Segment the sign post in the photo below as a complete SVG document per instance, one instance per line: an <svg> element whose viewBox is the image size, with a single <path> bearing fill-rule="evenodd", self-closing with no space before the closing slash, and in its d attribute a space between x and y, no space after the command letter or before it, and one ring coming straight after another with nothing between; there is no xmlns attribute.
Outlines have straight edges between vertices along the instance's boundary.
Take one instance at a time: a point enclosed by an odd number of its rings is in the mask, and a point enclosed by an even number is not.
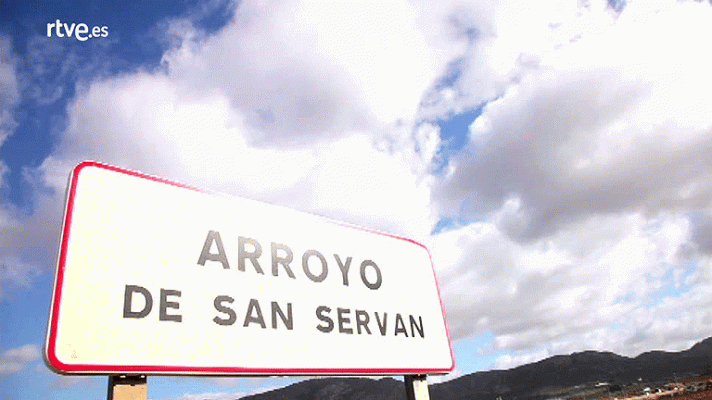
<svg viewBox="0 0 712 400"><path fill-rule="evenodd" d="M426 375L405 375L406 397L407 400L429 400L429 393Z"/></svg>
<svg viewBox="0 0 712 400"><path fill-rule="evenodd" d="M147 400L147 379L145 375L128 376L116 375L111 375L109 378L107 400Z"/></svg>
<svg viewBox="0 0 712 400"><path fill-rule="evenodd" d="M426 374L442 374L454 370L454 358L429 250L415 241L260 202L211 193L153 176L93 162L83 162L75 167L70 178L60 250L44 353L47 366L61 374L95 374L119 376L158 375L403 375L415 387L424 386L427 394Z"/></svg>

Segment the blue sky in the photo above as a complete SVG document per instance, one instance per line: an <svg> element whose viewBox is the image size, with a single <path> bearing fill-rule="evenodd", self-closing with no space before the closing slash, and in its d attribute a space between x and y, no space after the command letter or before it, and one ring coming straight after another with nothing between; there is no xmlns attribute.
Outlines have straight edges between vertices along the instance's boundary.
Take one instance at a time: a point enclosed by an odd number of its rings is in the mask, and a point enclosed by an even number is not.
<svg viewBox="0 0 712 400"><path fill-rule="evenodd" d="M491 368L508 368L554 355L586 350L603 350L631 356L650 350L682 350L709 336L712 320L712 161L712 81L706 40L712 7L708 2L587 0L534 4L524 1L401 1L352 4L299 1L270 1L24 2L10 0L0 5L0 399L103 397L107 377L62 377L47 370L41 357L52 290L67 177L76 163L89 159L141 171L210 190L260 200L412 238L431 249L458 365L454 373L431 382ZM295 382L298 378L216 378L150 377L149 399L230 398ZM106 28L107 35L82 41L74 37L47 37L47 24L58 21Z"/></svg>

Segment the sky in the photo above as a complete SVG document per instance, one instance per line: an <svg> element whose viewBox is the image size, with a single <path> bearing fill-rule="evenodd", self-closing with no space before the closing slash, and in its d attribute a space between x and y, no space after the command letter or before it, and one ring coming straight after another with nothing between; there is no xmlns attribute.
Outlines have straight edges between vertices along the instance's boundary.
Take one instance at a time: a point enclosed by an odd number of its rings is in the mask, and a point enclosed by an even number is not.
<svg viewBox="0 0 712 400"><path fill-rule="evenodd" d="M431 384L481 370L510 368L556 355L595 349L633 357L649 350L680 351L712 335L712 58L708 49L712 2L689 0L575 0L550 2L438 0L340 2L248 0L114 2L108 1L59 2L4 0L0 3L0 399L74 399L105 396L107 377L59 376L45 367L42 357L69 172L81 160L94 160L218 192L279 205L414 239L430 249L454 348L457 369L447 376L429 377ZM303 378L149 377L149 399L229 399L294 383ZM91 38L54 29L57 21L99 29Z"/></svg>

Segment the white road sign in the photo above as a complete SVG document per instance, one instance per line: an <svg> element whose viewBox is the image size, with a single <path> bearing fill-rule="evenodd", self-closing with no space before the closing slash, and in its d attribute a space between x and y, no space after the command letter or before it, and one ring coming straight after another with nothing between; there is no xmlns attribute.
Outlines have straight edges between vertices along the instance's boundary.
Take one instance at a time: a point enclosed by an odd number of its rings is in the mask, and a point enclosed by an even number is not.
<svg viewBox="0 0 712 400"><path fill-rule="evenodd" d="M166 180L93 162L83 162L74 168L69 184L63 231L45 348L45 359L52 369L61 373L92 374L311 375L354 374L426 374L450 372L454 367L453 354L429 253L424 246L412 240L355 227L316 216L250 200L213 194Z"/></svg>

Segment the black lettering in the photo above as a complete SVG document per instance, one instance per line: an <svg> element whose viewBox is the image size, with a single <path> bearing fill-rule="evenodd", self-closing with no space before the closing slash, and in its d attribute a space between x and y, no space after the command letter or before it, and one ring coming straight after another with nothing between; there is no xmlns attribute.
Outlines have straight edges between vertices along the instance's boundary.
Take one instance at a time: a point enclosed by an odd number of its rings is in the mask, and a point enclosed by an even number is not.
<svg viewBox="0 0 712 400"><path fill-rule="evenodd" d="M289 264L293 259L293 254L291 250L288 246L273 242L272 241L271 246L272 272L273 276L278 276L278 265L281 264L291 278L295 279L295 276L290 267ZM277 251L277 250L281 249L285 252L286 256L282 257L279 257Z"/></svg>
<svg viewBox="0 0 712 400"><path fill-rule="evenodd" d="M408 337L404 322L400 314L398 313L396 314L395 331L395 336L396 336L400 333L406 334L404 335Z"/></svg>
<svg viewBox="0 0 712 400"><path fill-rule="evenodd" d="M415 338L415 331L417 330L422 339L423 337L424 339L424 330L423 325L422 318L423 317L419 316L418 317L419 324L416 324L415 318L411 315L409 315L410 324L411 328L411 336Z"/></svg>
<svg viewBox="0 0 712 400"><path fill-rule="evenodd" d="M321 282L327 277L328 271L327 261L322 254L315 250L308 250L303 254L302 261L303 269L305 273L312 281L317 282ZM310 270L308 261L310 256L316 256L320 261L322 266L322 270L320 274L316 275L312 274Z"/></svg>
<svg viewBox="0 0 712 400"><path fill-rule="evenodd" d="M284 314L277 302L271 302L272 318L272 328L277 330L277 315L279 315L281 319L287 330L293 330L292 307L292 303L287 303L287 318Z"/></svg>
<svg viewBox="0 0 712 400"><path fill-rule="evenodd" d="M250 299L247 312L244 321L243 327L247 327L251 323L258 323L265 330L266 326L258 301L255 299ZM256 314L256 316L253 316L253 310Z"/></svg>
<svg viewBox="0 0 712 400"><path fill-rule="evenodd" d="M361 263L360 270L360 275L363 282L369 289L374 290L378 289L382 283L382 277L381 272L379 268L376 263L371 260L365 260ZM372 266L376 272L376 282L372 283L367 280L365 271L367 266Z"/></svg>
<svg viewBox="0 0 712 400"><path fill-rule="evenodd" d="M213 320L216 324L223 326L228 326L234 324L236 321L236 315L235 311L230 308L221 304L225 302L229 303L233 303L234 299L228 296L217 296L214 300L214 306L216 310L223 313L228 314L228 318L222 319L218 316L214 317Z"/></svg>
<svg viewBox="0 0 712 400"><path fill-rule="evenodd" d="M256 271L260 274L265 274L261 268L257 259L261 256L262 252L261 246L257 241L253 239L240 236L238 239L238 270L245 272L245 259L248 258L251 260L252 264ZM245 249L245 244L248 243L253 246L254 250L255 251L249 252Z"/></svg>
<svg viewBox="0 0 712 400"><path fill-rule="evenodd" d="M148 315L152 308L152 297L149 291L143 287L132 285L126 285L125 288L124 298L123 317L126 318L142 318ZM131 311L131 307L132 303L133 293L139 293L144 296L145 301L144 308L139 311Z"/></svg>
<svg viewBox="0 0 712 400"><path fill-rule="evenodd" d="M386 336L387 320L387 313L384 312L383 318L383 322L381 322L381 320L378 314L378 312L374 312L379 330L381 332L382 336Z"/></svg>
<svg viewBox="0 0 712 400"><path fill-rule="evenodd" d="M229 266L222 241L219 232L210 230L212 231L209 231L205 242L198 261L198 264L204 266L206 261L217 261L221 263L224 269L229 269ZM215 242L217 249L217 253L209 253L213 242Z"/></svg>
<svg viewBox="0 0 712 400"><path fill-rule="evenodd" d="M167 301L168 296L175 296L180 297L181 293L180 291L176 290L160 289L160 296L159 320L163 321L167 321L182 322L182 315L167 315L167 309L170 308L179 309L179 303Z"/></svg>
<svg viewBox="0 0 712 400"><path fill-rule="evenodd" d="M317 329L322 332L327 333L332 331L334 327L334 323L332 319L328 315L331 310L328 306L319 306L316 310L316 314L318 319L326 324L325 326L321 325L317 325Z"/></svg>
<svg viewBox="0 0 712 400"><path fill-rule="evenodd" d="M338 254L334 254L334 256L340 269L342 274L343 284L344 286L348 286L348 270L349 270L352 259L352 257L348 257L345 264L343 264Z"/></svg>
<svg viewBox="0 0 712 400"><path fill-rule="evenodd" d="M353 334L353 329L351 328L345 327L345 325L350 323L350 318L344 315L350 313L350 309L337 308L337 316L339 327L339 333Z"/></svg>
<svg viewBox="0 0 712 400"><path fill-rule="evenodd" d="M368 328L369 317L368 313L366 311L360 310L355 310L355 316L358 334L362 334L361 333L362 326L366 332L370 335L371 333L369 326Z"/></svg>

